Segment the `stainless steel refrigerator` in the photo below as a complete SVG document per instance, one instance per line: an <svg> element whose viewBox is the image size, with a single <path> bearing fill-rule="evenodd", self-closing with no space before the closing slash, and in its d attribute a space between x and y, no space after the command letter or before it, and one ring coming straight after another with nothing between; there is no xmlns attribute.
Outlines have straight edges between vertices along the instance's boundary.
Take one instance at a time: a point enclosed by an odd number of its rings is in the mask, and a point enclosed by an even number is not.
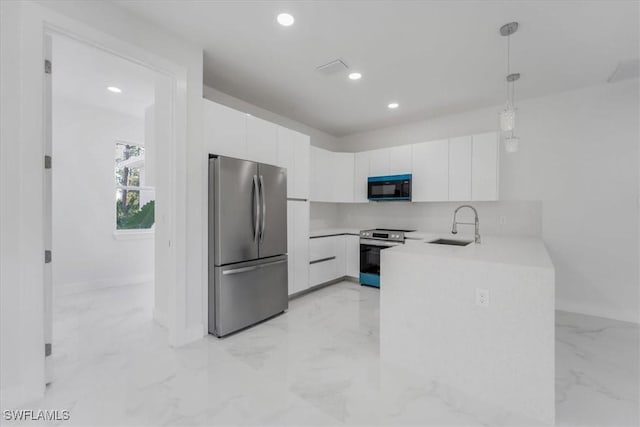
<svg viewBox="0 0 640 427"><path fill-rule="evenodd" d="M208 323L209 333L221 337L252 325L288 309L286 169L270 165L221 156L209 155L209 248L209 264Z"/></svg>

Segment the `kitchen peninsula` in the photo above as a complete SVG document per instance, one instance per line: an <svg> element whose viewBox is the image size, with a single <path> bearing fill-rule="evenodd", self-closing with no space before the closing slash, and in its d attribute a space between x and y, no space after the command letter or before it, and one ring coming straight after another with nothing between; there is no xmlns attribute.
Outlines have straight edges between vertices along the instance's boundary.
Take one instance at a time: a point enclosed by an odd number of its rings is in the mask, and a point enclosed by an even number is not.
<svg viewBox="0 0 640 427"><path fill-rule="evenodd" d="M553 424L555 416L554 387L554 321L555 271L543 242L536 238L483 237L482 243L463 246L443 245L428 243L442 236L410 233L406 244L382 251L381 261L380 330L380 352L383 361L422 376L427 381L435 381L463 391L469 396L492 407L544 423Z"/></svg>

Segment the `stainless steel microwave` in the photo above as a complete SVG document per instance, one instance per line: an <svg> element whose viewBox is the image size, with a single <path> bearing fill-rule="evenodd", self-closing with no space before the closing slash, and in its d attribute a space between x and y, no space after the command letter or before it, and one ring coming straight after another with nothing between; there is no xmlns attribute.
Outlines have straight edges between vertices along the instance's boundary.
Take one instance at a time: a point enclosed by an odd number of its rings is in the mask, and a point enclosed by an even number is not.
<svg viewBox="0 0 640 427"><path fill-rule="evenodd" d="M374 201L410 201L412 196L412 174L403 174L401 175L393 175L369 177L368 180L368 187L367 189L368 199Z"/></svg>

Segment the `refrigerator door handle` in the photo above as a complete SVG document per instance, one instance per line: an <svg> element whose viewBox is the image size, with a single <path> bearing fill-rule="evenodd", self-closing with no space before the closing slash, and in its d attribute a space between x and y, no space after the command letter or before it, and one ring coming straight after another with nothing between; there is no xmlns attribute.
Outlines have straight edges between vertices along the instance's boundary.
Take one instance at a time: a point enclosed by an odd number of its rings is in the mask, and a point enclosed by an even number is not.
<svg viewBox="0 0 640 427"><path fill-rule="evenodd" d="M251 271L257 270L260 266L249 266L251 267L246 267L229 270L223 271L222 274L225 275L229 275L238 274Z"/></svg>
<svg viewBox="0 0 640 427"><path fill-rule="evenodd" d="M255 242L258 238L260 224L259 223L260 214L259 191L258 179L257 175L253 175L253 216L254 228L253 226L254 235L253 239Z"/></svg>
<svg viewBox="0 0 640 427"><path fill-rule="evenodd" d="M281 264L287 262L287 259L280 259L282 260L274 261L270 262L253 266L244 267L230 270L226 270L221 273L224 275L230 275L243 273L256 270L262 268L273 265Z"/></svg>
<svg viewBox="0 0 640 427"><path fill-rule="evenodd" d="M260 180L261 199L262 203L261 223L260 232L260 241L262 242L264 239L265 228L266 222L265 223L266 217L266 195L264 181L262 174L259 178Z"/></svg>

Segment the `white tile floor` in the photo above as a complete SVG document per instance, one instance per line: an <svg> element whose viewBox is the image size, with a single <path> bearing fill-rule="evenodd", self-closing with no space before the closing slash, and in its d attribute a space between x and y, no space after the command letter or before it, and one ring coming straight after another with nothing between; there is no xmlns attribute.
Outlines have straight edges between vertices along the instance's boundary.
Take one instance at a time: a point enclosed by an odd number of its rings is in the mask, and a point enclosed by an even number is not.
<svg viewBox="0 0 640 427"><path fill-rule="evenodd" d="M54 339L56 380L48 389L44 399L27 406L32 409L69 409L71 421L57 423L63 425L519 425L528 423L509 414L490 415L462 395L439 384L426 382L381 366L378 355L378 290L344 282L291 301L288 313L258 326L222 340L210 337L177 350L167 348L165 332L151 320L152 289L150 284L108 289L63 297L56 301ZM567 313L557 312L557 425L628 426L639 425L638 402L639 331L636 325Z"/></svg>

